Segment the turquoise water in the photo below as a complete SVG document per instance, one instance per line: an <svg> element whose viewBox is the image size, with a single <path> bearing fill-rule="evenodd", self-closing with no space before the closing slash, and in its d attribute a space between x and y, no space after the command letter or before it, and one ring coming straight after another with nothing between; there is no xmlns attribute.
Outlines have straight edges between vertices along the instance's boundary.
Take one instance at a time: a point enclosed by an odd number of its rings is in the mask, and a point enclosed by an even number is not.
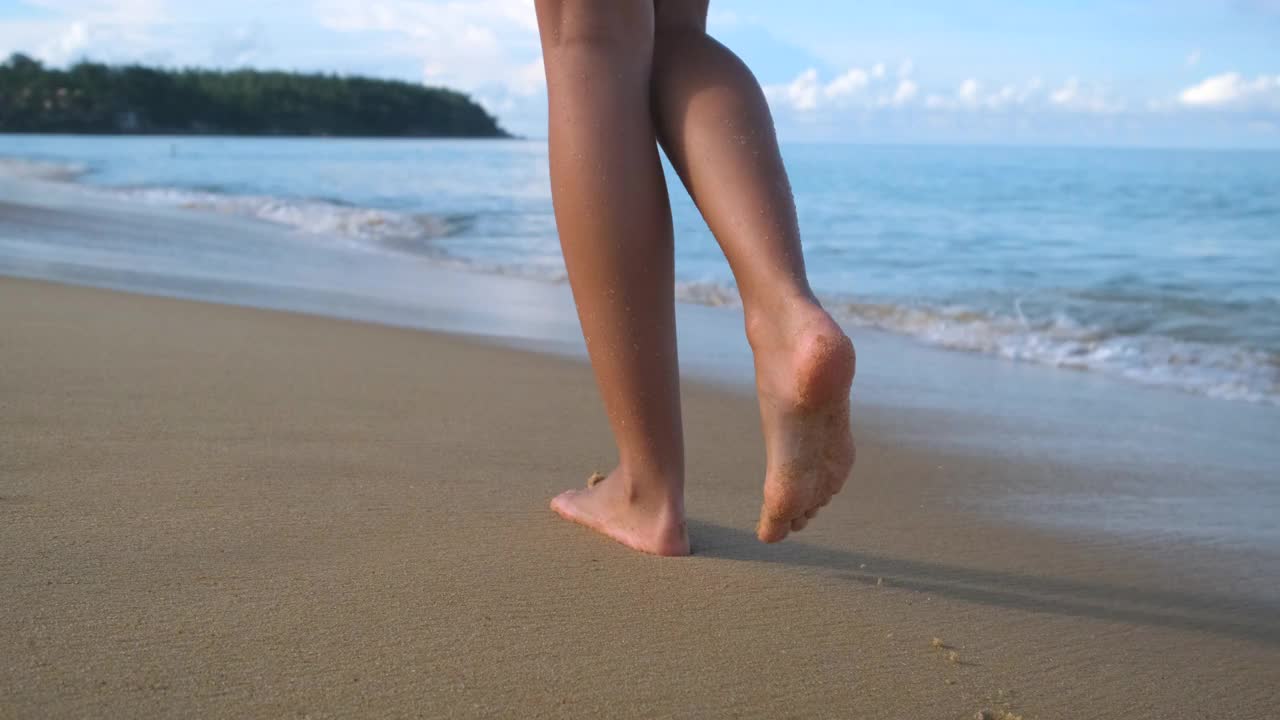
<svg viewBox="0 0 1280 720"><path fill-rule="evenodd" d="M1280 405L1280 154L1259 152L796 145L785 147L814 287L844 320L909 336L925 343L1016 360L1104 374L1234 400ZM0 137L0 171L75 181L114 201L180 206L199 212L239 215L289 226L309 242L356 252L408 254L471 270L564 282L551 206L545 146L536 142L198 138ZM731 273L696 210L670 173L677 240L678 296L704 305L736 303ZM172 238L174 254L184 252L182 238ZM239 250L251 259L259 249L247 244Z"/></svg>

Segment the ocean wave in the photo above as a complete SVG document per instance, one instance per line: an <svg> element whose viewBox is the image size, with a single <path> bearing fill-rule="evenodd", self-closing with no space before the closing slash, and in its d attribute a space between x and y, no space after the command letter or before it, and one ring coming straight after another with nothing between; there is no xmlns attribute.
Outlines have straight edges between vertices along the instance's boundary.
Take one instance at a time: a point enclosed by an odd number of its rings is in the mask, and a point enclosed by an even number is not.
<svg viewBox="0 0 1280 720"><path fill-rule="evenodd" d="M4 175L27 180L40 180L66 182L73 181L84 175L88 171L88 167L82 164L74 163L65 163L17 158L6 158L0 157L0 175Z"/></svg>
<svg viewBox="0 0 1280 720"><path fill-rule="evenodd" d="M869 302L828 294L822 301L839 318L852 325L879 329L943 348L985 354L1018 361L1117 376L1148 385L1169 387L1220 398L1280 405L1280 354L1229 345L1174 338L1079 322L1063 311L1046 318L1029 319L1015 302L1007 313L959 305ZM482 260L451 252L437 241L458 232L467 222L440 216L412 214L348 205L336 201L225 194L208 190L146 187L96 189L128 200L246 217L287 226L308 234L345 239L359 248L408 253L459 270L516 277L559 284L568 281L562 262L549 256L517 262ZM676 298L683 302L716 307L739 307L738 291L730 281L677 281ZM75 167L0 160L0 172L24 172L26 177L68 177Z"/></svg>
<svg viewBox="0 0 1280 720"><path fill-rule="evenodd" d="M209 191L160 187L136 187L132 188L105 188L100 191L122 199L154 205L203 211L254 219L287 226L309 234L357 240L393 243L441 237L451 232L451 223L447 218L431 215L405 213L347 205L327 200L286 198L254 195L232 195Z"/></svg>
<svg viewBox="0 0 1280 720"><path fill-rule="evenodd" d="M1191 341L1150 334L1128 334L1080 323L1061 313L1047 320L1032 322L1019 315L1003 315L957 306L934 307L868 303L833 302L834 313L855 324L911 336L932 345L1068 369L1099 372L1149 385L1171 387L1219 398L1280 404L1280 354L1234 346Z"/></svg>
<svg viewBox="0 0 1280 720"><path fill-rule="evenodd" d="M1223 399L1280 405L1280 354L1226 345L1175 339L1159 335L1127 333L1077 322L1063 312L1043 321L1029 321L1016 306L1009 316L959 305L912 305L853 301L828 294L820 299L839 320L856 327L868 327L912 338L932 346L999 357L1010 360L1121 377L1145 385L1167 387ZM741 307L738 291L732 284L709 281L676 281L676 299L682 302L715 307ZM568 282L563 268L539 267L522 264L481 263L450 256L440 259L460 269L560 283Z"/></svg>
<svg viewBox="0 0 1280 720"><path fill-rule="evenodd" d="M857 327L868 327L903 336L946 349L984 354L1011 360L1121 377L1141 384L1172 388L1217 398L1280 405L1280 353L1143 333L1129 333L1079 322L1062 311L1045 320L1030 321L1015 302L1012 313L1000 314L965 306L861 302L827 294L820 299L839 320ZM713 306L741 306L737 291L732 285L714 282L677 282L677 297L680 301Z"/></svg>

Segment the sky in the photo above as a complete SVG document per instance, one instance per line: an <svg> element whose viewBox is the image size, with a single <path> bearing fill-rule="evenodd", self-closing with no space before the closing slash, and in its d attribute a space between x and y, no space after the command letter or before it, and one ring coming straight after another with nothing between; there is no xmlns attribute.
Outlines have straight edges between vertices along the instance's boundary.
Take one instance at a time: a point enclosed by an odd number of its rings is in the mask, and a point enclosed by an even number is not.
<svg viewBox="0 0 1280 720"><path fill-rule="evenodd" d="M822 142L1247 147L1280 148L1280 0L860 0L712 0L709 30L747 62L762 83L784 142ZM245 67L364 74L456 88L469 93L513 132L535 138L546 135L545 87L532 0L294 0L274 3L255 0L0 0L0 57L19 51L58 67L83 59L168 66Z"/></svg>

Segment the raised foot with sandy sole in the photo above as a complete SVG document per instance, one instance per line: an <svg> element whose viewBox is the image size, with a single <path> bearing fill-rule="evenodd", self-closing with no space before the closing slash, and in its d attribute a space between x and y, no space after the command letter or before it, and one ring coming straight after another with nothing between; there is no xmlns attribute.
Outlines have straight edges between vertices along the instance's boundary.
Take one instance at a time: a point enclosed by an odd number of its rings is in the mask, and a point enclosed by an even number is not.
<svg viewBox="0 0 1280 720"><path fill-rule="evenodd" d="M856 458L850 423L849 394L857 362L852 342L829 316L819 310L818 315L789 347L771 362L760 360L769 350L757 350L757 384L768 459L762 510L756 533L761 541L772 543L784 539L790 532L801 530L844 486Z"/></svg>

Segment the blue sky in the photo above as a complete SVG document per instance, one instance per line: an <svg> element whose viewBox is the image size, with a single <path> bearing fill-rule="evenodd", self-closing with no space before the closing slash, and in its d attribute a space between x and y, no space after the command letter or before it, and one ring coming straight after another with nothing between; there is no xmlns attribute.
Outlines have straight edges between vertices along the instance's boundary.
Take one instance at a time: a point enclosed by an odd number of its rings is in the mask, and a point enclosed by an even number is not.
<svg viewBox="0 0 1280 720"><path fill-rule="evenodd" d="M1280 147L1280 0L923 0L908 2L788 0L717 0L712 3L711 32L742 55L764 84L782 137L791 141L1002 143ZM285 3L238 0L0 0L0 54L22 51L58 66L83 58L174 65L275 68L363 73L454 87L470 92L515 132L535 136L545 133L545 94L531 0L297 0Z"/></svg>

